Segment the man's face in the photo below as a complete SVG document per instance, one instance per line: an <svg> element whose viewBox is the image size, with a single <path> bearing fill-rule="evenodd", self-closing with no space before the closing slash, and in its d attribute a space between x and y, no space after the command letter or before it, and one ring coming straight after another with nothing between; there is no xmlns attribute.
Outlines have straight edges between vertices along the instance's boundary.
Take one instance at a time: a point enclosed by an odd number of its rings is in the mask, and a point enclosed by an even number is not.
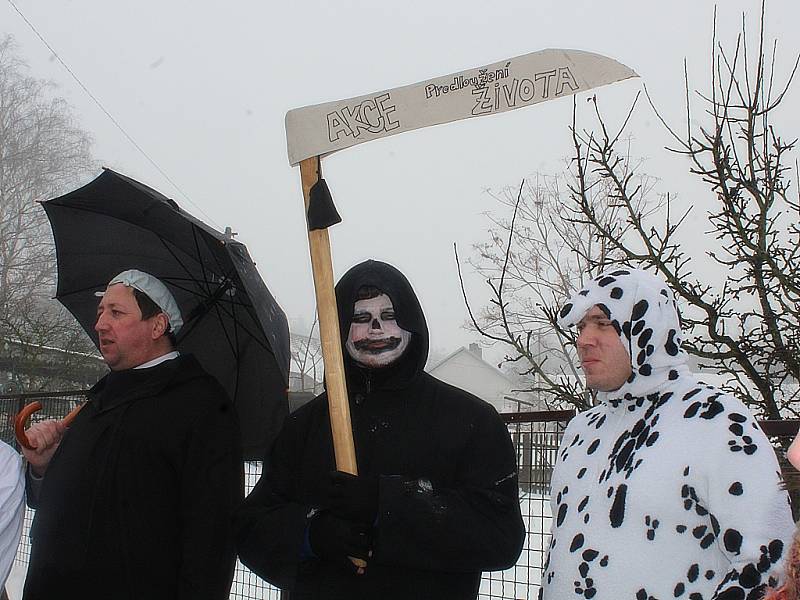
<svg viewBox="0 0 800 600"><path fill-rule="evenodd" d="M797 469L800 470L800 431L796 436L786 453L787 458L792 465Z"/></svg>
<svg viewBox="0 0 800 600"><path fill-rule="evenodd" d="M577 325L579 333L577 340L577 350L586 379L588 388L599 391L612 391L620 388L626 381L632 372L631 359L611 321L598 306L593 306Z"/></svg>
<svg viewBox="0 0 800 600"><path fill-rule="evenodd" d="M374 298L356 301L346 346L348 353L355 361L368 368L379 368L387 366L394 362L401 356L408 346L411 337L411 333L400 328L395 319L394 307L390 298L383 294Z"/></svg>
<svg viewBox="0 0 800 600"><path fill-rule="evenodd" d="M158 315L146 320L142 320L142 314L134 295L133 289L122 284L116 284L108 287L98 306L95 328L99 337L101 354L112 371L119 371L129 369L151 360L158 351L156 341L163 333L162 321L167 319L162 315Z"/></svg>

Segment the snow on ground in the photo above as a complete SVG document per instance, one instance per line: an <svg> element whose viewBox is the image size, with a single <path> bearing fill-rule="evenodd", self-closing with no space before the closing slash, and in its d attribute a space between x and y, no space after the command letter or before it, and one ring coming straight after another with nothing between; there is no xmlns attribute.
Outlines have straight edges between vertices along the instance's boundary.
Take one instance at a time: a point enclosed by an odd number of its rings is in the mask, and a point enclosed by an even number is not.
<svg viewBox="0 0 800 600"><path fill-rule="evenodd" d="M21 600L25 577L27 570L27 554L24 561L20 559L20 554L18 550L18 554L14 562L6 584L6 590L9 600ZM22 535L27 539L27 525Z"/></svg>
<svg viewBox="0 0 800 600"><path fill-rule="evenodd" d="M550 540L551 515L549 496L538 494L521 494L520 503L527 533L522 553L517 563L513 568L500 572L483 573L479 596L479 600L537 600L542 570Z"/></svg>

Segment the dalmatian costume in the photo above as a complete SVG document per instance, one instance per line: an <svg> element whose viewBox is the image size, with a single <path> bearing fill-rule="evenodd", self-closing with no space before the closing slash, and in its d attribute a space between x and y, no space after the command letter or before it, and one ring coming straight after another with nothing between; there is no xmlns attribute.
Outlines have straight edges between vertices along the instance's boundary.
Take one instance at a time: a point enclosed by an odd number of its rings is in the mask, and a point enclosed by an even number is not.
<svg viewBox="0 0 800 600"><path fill-rule="evenodd" d="M632 359L632 374L619 390L598 393L598 405L574 418L565 432L552 479L552 537L539 596L545 600L590 599L600 600L759 599L767 585L777 583L792 536L793 524L786 493L780 489L779 469L774 451L746 407L735 398L697 380L688 369L681 341L679 319L673 293L661 280L642 271L617 268L601 275L580 291L561 309L560 324L574 326L595 304L607 314Z"/></svg>

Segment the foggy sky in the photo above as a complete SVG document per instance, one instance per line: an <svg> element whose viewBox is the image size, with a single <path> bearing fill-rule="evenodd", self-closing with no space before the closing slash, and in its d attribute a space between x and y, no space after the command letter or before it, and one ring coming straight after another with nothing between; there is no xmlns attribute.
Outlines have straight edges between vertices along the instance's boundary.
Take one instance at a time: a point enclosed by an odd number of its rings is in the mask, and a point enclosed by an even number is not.
<svg viewBox="0 0 800 600"><path fill-rule="evenodd" d="M550 47L573 48L609 55L635 69L643 77L595 90L601 105L618 120L644 82L669 120L682 123L683 59L688 58L690 83L707 90L713 8L712 2L677 0L672 2L547 0L487 3L473 0L381 3L364 1L252 2L129 2L13 0L93 94L190 200L172 186L130 143L75 82L7 2L0 2L0 34L12 33L34 76L55 81L55 93L69 100L81 125L94 139L93 154L103 164L158 189L199 218L220 229L230 225L248 247L264 279L290 318L313 320L314 299L298 171L287 164L283 118L288 109L399 86ZM567 98L508 113L411 132L342 151L322 161L324 173L344 221L330 230L337 278L353 263L372 257L392 263L406 273L420 296L429 321L432 347L444 355L477 338L461 327L466 317L451 249L456 242L463 258L484 237L488 223L481 213L498 207L483 190L518 185L523 176L560 169L570 150L571 99ZM709 192L686 176L687 162L660 149L670 140L645 102L641 103L630 130L635 136L633 153L646 159L646 171L661 178L660 190L678 192L686 203L696 203L702 216ZM798 48L794 30L800 19L800 5L794 0L767 0L767 36L779 38L779 73L785 74ZM760 1L726 0L718 10L718 38L732 49L743 11L748 11L748 28L755 37ZM486 294L479 278L471 275L468 287L477 304ZM797 118L784 108L785 137L797 136ZM585 94L578 96L579 119L590 120ZM796 106L796 91L785 104Z"/></svg>

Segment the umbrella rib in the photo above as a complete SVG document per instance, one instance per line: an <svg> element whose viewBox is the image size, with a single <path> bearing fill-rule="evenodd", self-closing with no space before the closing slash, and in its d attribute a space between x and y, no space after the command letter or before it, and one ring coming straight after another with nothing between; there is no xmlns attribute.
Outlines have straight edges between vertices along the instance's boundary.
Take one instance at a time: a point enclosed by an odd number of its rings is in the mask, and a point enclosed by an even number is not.
<svg viewBox="0 0 800 600"><path fill-rule="evenodd" d="M237 367L239 358L238 347L231 342L230 336L227 330L223 325L222 329L229 347L233 355L237 362ZM217 314L217 318L221 324L223 323L221 315L219 313L219 306L215 303L212 307Z"/></svg>
<svg viewBox="0 0 800 600"><path fill-rule="evenodd" d="M224 266L221 264L219 259L215 253L211 253L217 265L220 270L224 270ZM221 241L223 247L225 246L225 242Z"/></svg>
<svg viewBox="0 0 800 600"><path fill-rule="evenodd" d="M232 285L232 281L226 276L222 282L213 293L203 298L201 302L193 308L191 312L186 317L187 321L199 320L208 313L212 306L219 302L224 294L229 290Z"/></svg>
<svg viewBox="0 0 800 600"><path fill-rule="evenodd" d="M238 322L238 326L263 348L274 355L274 352L267 343L262 342L261 339L246 326L240 322ZM214 307L217 311L222 310L226 316L235 317L225 304L215 303ZM251 311L252 307L239 302L238 306L245 308L250 316L256 323L260 322L256 314ZM237 306L232 304L233 307Z"/></svg>
<svg viewBox="0 0 800 600"><path fill-rule="evenodd" d="M171 282L176 288L194 295L203 296L202 294L198 294L192 289L174 284L178 281L187 281L195 283L205 288L205 298L212 294L210 286L217 282L209 281L207 269L204 262L201 258L200 246L197 234L197 228L196 224L191 224L194 244L199 264L203 273L203 279L194 278L190 270L173 249L169 241L151 230L147 230L157 237L165 249L186 274L186 278L161 277L162 280ZM66 298L72 295L104 287L107 282L102 283L56 294L56 298ZM145 229L140 226L111 215L90 210L80 207L71 207L77 210L107 217L133 225L141 229ZM224 267L213 252L212 256L220 271L224 271ZM234 299L220 301L235 304ZM244 303L239 304L246 307ZM226 278L230 277L226 273Z"/></svg>
<svg viewBox="0 0 800 600"><path fill-rule="evenodd" d="M177 289L196 296L207 297L207 294L200 294L195 289L177 284L176 282L184 282L182 281L197 283L210 284L215 283L210 281L202 281L198 279L188 278L160 277L162 281L170 283ZM73 295L80 294L106 286L107 282L101 284L93 285L67 291L57 294L57 299L66 298ZM220 302L228 304L237 304L246 308L249 306L246 303L232 299L220 299Z"/></svg>
<svg viewBox="0 0 800 600"><path fill-rule="evenodd" d="M171 249L164 239L158 236L165 248L189 276L185 278L162 278L182 291L198 296L207 298L211 295L209 286L214 283L205 279L201 280L192 278L186 267ZM238 300L222 298L218 298L215 302L217 310L222 309L227 316L233 316L226 305L233 307L237 305L245 309L254 321L259 322L252 306ZM79 294L102 287L105 284L100 284L60 293L57 298L64 299L73 295ZM190 288L176 284L175 281L187 281L196 283L207 288L207 295L203 296ZM272 352L268 344L266 344L248 328L239 322L239 326L263 348L268 351ZM187 323L187 328L182 338L186 338L194 327L197 321ZM226 274L226 279L231 279Z"/></svg>
<svg viewBox="0 0 800 600"><path fill-rule="evenodd" d="M239 323L236 314L236 309L235 306L232 307L234 331L234 340L237 351L236 360L236 378L234 392L234 402L238 395L241 367L241 362L238 358L239 338Z"/></svg>
<svg viewBox="0 0 800 600"><path fill-rule="evenodd" d="M192 310L186 317L185 328L179 339L179 343L184 342L197 325L209 311L211 307L222 293L224 293L224 288L221 286L213 295L204 297L199 304L195 306Z"/></svg>
<svg viewBox="0 0 800 600"><path fill-rule="evenodd" d="M185 293L204 298L208 298L214 295L210 293L199 292L195 289L182 285L176 282L189 282L198 284L211 285L217 283L213 281L189 278L159 277L164 282L170 283L175 288ZM246 303L232 298L227 299L218 297L217 302L225 304L238 305L246 308L250 305ZM226 274L225 280L231 279Z"/></svg>
<svg viewBox="0 0 800 600"><path fill-rule="evenodd" d="M190 278L191 273L184 264L167 244L167 240L151 229L134 222L106 212L95 210L81 206L71 205L65 208L76 211L88 213L102 217L111 219L150 233L157 237L162 244L183 269ZM77 290L56 295L60 297L93 289L93 287L87 287L81 290ZM199 249L197 245L196 234L195 235L195 247L199 258ZM194 234L197 227L194 223L190 223Z"/></svg>
<svg viewBox="0 0 800 600"><path fill-rule="evenodd" d="M175 260L180 266L188 277L190 281L193 281L199 284L206 283L207 279L203 263L197 243L196 236L194 236L195 248L198 263L199 263L203 272L203 280L198 280L193 277L191 271L177 255L172 249L165 239L160 236L157 236L166 250ZM195 227L196 226L192 225L192 230L194 235ZM208 295L210 292L210 288L205 291Z"/></svg>
<svg viewBox="0 0 800 600"><path fill-rule="evenodd" d="M248 328L240 323L239 326L243 331L249 335L251 339L269 353L274 355L275 353L268 344L263 341ZM183 332L180 337L179 343L185 341L195 327L203 318L198 318L183 326L186 328L181 330ZM215 304L214 309L219 311L220 305ZM229 317L231 315L226 312Z"/></svg>
<svg viewBox="0 0 800 600"><path fill-rule="evenodd" d="M192 231L193 239L195 246L196 253L198 257L199 262L203 277L203 282L208 282L208 275L206 271L206 267L204 262L201 258L200 246L197 235L197 228L192 225ZM207 289L207 293L211 296L211 290L209 285L209 289Z"/></svg>
<svg viewBox="0 0 800 600"><path fill-rule="evenodd" d="M220 311L226 316L232 318L236 324L258 344L264 349L274 355L274 351L272 350L267 342L261 340L257 334L238 321L234 313L226 306L226 302L235 310L236 305L243 307L255 322L259 323L258 315L254 314L252 305L249 305L239 302L228 301L222 301L222 297L229 287L223 284L211 295L205 300L210 301L205 310L200 310L196 316L187 315L187 322L185 326L184 333L180 337L181 342L187 339L195 327L212 308L217 312L217 317L222 324L222 319ZM224 280L233 284L233 280L226 275ZM228 335L223 326L223 331ZM238 349L238 337L236 346ZM198 308L202 307L201 303Z"/></svg>
<svg viewBox="0 0 800 600"><path fill-rule="evenodd" d="M197 235L197 227L192 224L192 233L199 264L204 277L200 280L191 277L191 273L185 265L173 251L164 239L158 236L164 247L173 257L183 269L189 277L186 281L191 281L206 286L206 298L213 296L210 286L215 282L208 280L208 274L206 270L205 264L200 255L201 254L199 241ZM237 303L232 299L224 300L220 297L214 300L215 307L218 307L220 302L227 302L233 306ZM213 252L212 256L219 267L220 271L224 271L224 267L219 261ZM233 281L229 273L225 273L223 281ZM194 291L177 286L175 287L196 295ZM264 346L252 333L248 332L255 339L263 346ZM239 302L240 305L247 309L248 307L243 303ZM253 318L257 321L256 315L250 313ZM189 329L184 337L184 339L193 328ZM235 272L235 266L232 271ZM171 283L174 280L169 279Z"/></svg>
<svg viewBox="0 0 800 600"><path fill-rule="evenodd" d="M189 336L196 327L196 326L202 319L194 319L183 326L177 340L178 345L182 344Z"/></svg>
<svg viewBox="0 0 800 600"><path fill-rule="evenodd" d="M210 281L203 281L199 279L177 279L168 277L164 277L160 280L170 283L174 288L195 296L206 299L213 297L214 293L199 292L195 289L174 283L177 281L188 281L199 284L213 284L216 282ZM239 300L218 298L217 301L221 303L230 304L237 304L241 306L248 306ZM225 281L229 280L226 276Z"/></svg>

